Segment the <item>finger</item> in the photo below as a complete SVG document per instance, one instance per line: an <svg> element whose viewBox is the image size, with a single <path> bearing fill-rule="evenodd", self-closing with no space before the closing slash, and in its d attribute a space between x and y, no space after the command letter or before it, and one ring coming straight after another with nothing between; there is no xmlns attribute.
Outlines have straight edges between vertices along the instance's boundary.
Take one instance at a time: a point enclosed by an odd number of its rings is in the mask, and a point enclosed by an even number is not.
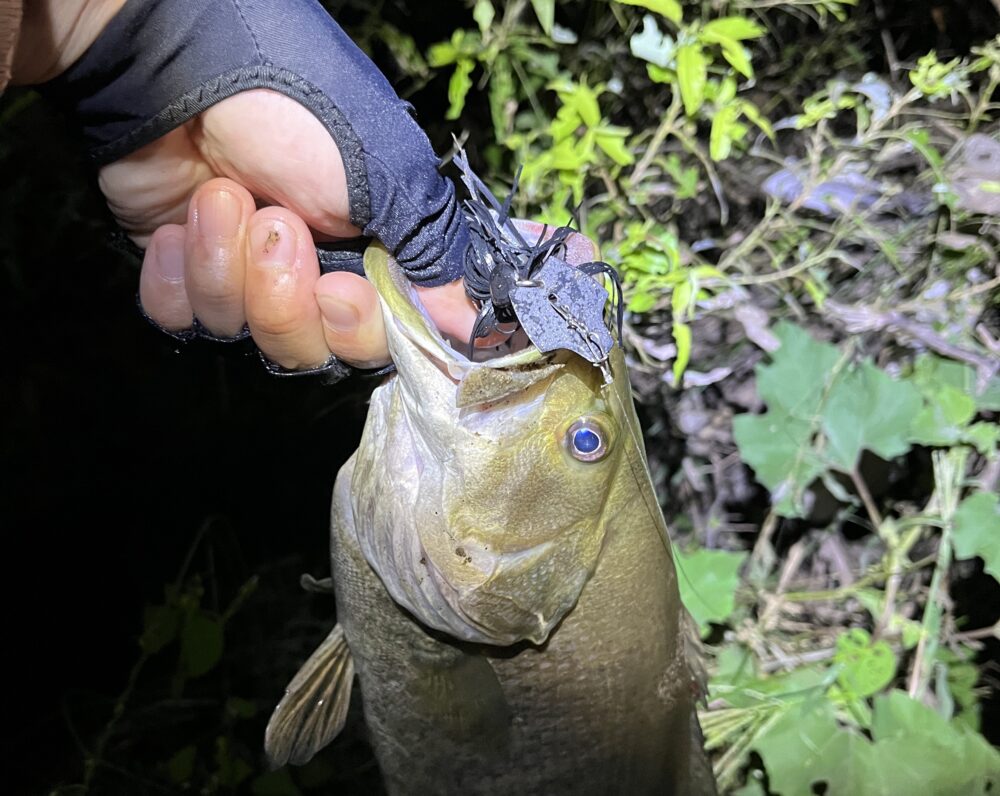
<svg viewBox="0 0 1000 796"><path fill-rule="evenodd" d="M383 319L376 291L364 278L350 272L336 272L321 276L315 285L315 296L321 310L322 322L326 343L330 350L345 362L360 368L371 368L384 366L390 361Z"/></svg>
<svg viewBox="0 0 1000 796"><path fill-rule="evenodd" d="M170 331L181 331L191 328L193 320L193 311L186 291L184 273L184 251L186 235L185 227L178 225L164 225L157 229L152 236L146 251L140 275L139 294L143 310L161 326Z"/></svg>
<svg viewBox="0 0 1000 796"><path fill-rule="evenodd" d="M460 279L441 286L431 288L415 286L421 301L442 334L464 347L470 338L478 316L478 310L465 291L464 282ZM504 335L494 331L476 340L474 345L478 348L484 348L498 345L508 338Z"/></svg>
<svg viewBox="0 0 1000 796"><path fill-rule="evenodd" d="M279 207L268 207L254 213L250 219L247 240L245 302L247 322L255 342L267 358L286 368L302 369L320 366L328 360L330 351L326 343L319 308L314 291L319 275L319 264L309 229L303 220L289 210Z"/></svg>
<svg viewBox="0 0 1000 796"><path fill-rule="evenodd" d="M200 322L213 334L224 337L233 336L241 331L246 320L244 307L245 241L247 223L255 208L253 197L246 189L231 180L218 178L208 181L196 190L189 205L185 259L185 281L193 312Z"/></svg>

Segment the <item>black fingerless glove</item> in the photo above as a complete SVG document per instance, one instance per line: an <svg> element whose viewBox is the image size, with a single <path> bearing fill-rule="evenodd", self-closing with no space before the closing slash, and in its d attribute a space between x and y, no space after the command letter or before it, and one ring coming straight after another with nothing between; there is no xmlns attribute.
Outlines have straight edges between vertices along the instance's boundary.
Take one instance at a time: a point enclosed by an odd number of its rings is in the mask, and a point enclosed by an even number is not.
<svg viewBox="0 0 1000 796"><path fill-rule="evenodd" d="M82 58L46 88L69 106L82 123L90 154L97 164L107 164L150 143L220 100L249 89L266 88L285 94L310 110L324 125L340 149L347 177L351 222L387 246L414 282L432 287L461 277L469 234L452 183L437 172L438 161L427 138L413 118L411 106L398 98L387 80L316 1L303 0L129 0ZM325 269L359 270L356 251L321 257Z"/></svg>

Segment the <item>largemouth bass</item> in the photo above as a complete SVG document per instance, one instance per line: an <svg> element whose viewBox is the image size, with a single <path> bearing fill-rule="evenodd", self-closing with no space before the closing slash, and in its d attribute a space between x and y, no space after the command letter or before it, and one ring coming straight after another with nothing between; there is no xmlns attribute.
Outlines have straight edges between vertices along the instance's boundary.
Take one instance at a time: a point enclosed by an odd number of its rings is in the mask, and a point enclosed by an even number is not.
<svg viewBox="0 0 1000 796"><path fill-rule="evenodd" d="M441 338L402 271L382 248L371 247L365 257L366 274L380 295L389 344L397 372L374 391L360 447L337 476L332 506L331 549L338 624L292 682L268 727L267 748L273 763L304 762L341 730L354 674L358 675L367 727L389 794L714 794L715 786L694 713L699 690L686 654L686 624L665 525L650 482L622 350L616 346L610 358L611 384L606 384L600 370L570 351L543 356L535 347L476 363ZM569 241L569 259L581 263L595 259L592 243L576 234Z"/></svg>

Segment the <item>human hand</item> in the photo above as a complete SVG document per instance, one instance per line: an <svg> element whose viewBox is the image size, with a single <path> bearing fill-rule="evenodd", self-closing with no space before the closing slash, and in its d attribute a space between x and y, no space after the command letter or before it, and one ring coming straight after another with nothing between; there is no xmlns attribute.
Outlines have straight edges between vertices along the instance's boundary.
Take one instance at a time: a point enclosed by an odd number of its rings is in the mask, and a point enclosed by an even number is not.
<svg viewBox="0 0 1000 796"><path fill-rule="evenodd" d="M347 272L321 276L311 238L347 238L363 231L384 240L423 292L424 303L444 333L466 339L476 314L460 283L440 284L459 274L456 264L466 233L452 188L440 177L428 142L383 78L315 3L293 0L284 3L198 3L132 3L113 20L86 53L53 86L76 107L101 167L100 184L118 221L140 245L148 243L139 292L148 315L170 330L187 329L195 316L214 336L234 336L246 323L266 357L289 369L322 365L331 350L355 365L376 365L387 359L375 293L365 281ZM85 43L92 19L79 4L41 0L35 19L58 29L70 15L78 22L73 35L40 37ZM66 65L62 56L34 73L34 80L50 78ZM120 0L90 5L117 10ZM33 82L24 68L19 82Z"/></svg>
<svg viewBox="0 0 1000 796"><path fill-rule="evenodd" d="M215 336L236 336L246 323L257 345L268 359L288 369L311 368L325 363L331 353L356 367L378 367L389 360L376 292L364 278L350 272L321 273L312 239L350 238L360 234L349 222L347 185L339 149L320 122L299 103L273 91L251 90L219 102L190 122L136 152L100 169L100 184L118 221L146 251L140 279L140 298L145 311L164 328L177 332L191 327L193 316ZM417 288L431 316L444 333L467 341L477 312L458 281L437 288ZM255 195L271 206L256 209Z"/></svg>

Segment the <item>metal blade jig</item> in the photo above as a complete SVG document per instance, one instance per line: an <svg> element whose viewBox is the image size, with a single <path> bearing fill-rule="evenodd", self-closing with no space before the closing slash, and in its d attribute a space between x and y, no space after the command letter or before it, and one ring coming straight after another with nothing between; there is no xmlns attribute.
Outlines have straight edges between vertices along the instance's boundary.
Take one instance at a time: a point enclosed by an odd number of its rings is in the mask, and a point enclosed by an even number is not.
<svg viewBox="0 0 1000 796"><path fill-rule="evenodd" d="M609 278L614 288L612 307L620 342L622 332L623 310L621 282L616 270L604 262L591 262L576 266L566 262L566 239L574 231L571 227L545 228L534 243L527 242L510 218L511 201L517 189L520 170L506 201L501 204L471 168L464 150L459 150L455 159L469 194L464 204L471 232L471 244L466 254L465 290L480 309L469 343L469 358L473 356L475 340L496 331L508 336L520 328L542 353L568 348L601 369L606 382L612 381L608 359L615 343L604 314L609 295L606 289L593 277L603 275Z"/></svg>

